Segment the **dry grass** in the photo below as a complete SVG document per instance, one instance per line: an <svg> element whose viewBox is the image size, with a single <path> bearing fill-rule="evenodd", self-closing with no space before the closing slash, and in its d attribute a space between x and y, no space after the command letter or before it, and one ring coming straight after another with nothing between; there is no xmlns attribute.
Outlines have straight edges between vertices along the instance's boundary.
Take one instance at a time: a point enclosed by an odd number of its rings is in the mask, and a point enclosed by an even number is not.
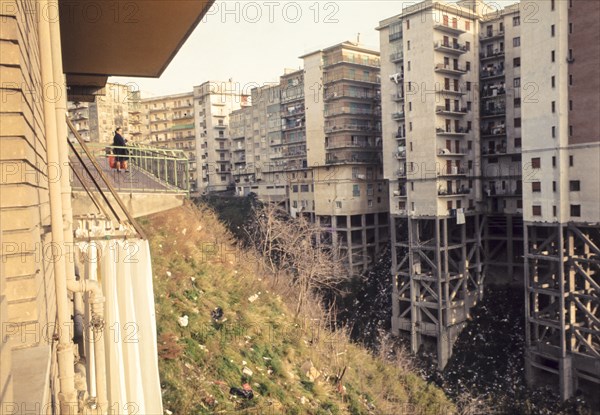
<svg viewBox="0 0 600 415"><path fill-rule="evenodd" d="M233 239L211 210L188 205L141 220L151 241L159 339L159 363L165 407L176 414L247 413L326 414L454 414L454 407L439 389L427 384L411 371L408 361L400 357L394 365L351 343L343 330L331 331L331 315L325 312L314 298L301 318L294 319L295 292L283 277L276 282L253 253L237 248ZM229 387L239 387L248 380L256 397L248 402L229 396ZM226 321L214 322L209 313L216 307L222 307ZM188 315L188 327L181 327L177 318ZM251 377L242 373L244 366L252 371ZM307 373L319 376L315 379L307 377Z"/></svg>

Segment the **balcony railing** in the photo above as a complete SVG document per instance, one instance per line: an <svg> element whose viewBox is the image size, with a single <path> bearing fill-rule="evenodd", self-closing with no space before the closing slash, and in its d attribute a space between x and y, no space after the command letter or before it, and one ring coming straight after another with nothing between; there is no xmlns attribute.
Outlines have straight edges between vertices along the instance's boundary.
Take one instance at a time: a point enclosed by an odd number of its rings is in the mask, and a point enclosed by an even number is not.
<svg viewBox="0 0 600 415"><path fill-rule="evenodd" d="M455 129L451 128L438 127L437 129L436 127L436 134L441 135L464 135L468 133L469 132L466 128L462 127L454 128Z"/></svg>
<svg viewBox="0 0 600 415"><path fill-rule="evenodd" d="M339 108L335 108L327 109L323 112L325 117L339 115L347 114L352 115L367 115L378 116L380 113L380 111L375 109L369 108L362 108L344 107Z"/></svg>
<svg viewBox="0 0 600 415"><path fill-rule="evenodd" d="M391 33L389 35L389 42L401 39L403 35L403 32L401 31L393 33Z"/></svg>
<svg viewBox="0 0 600 415"><path fill-rule="evenodd" d="M501 77L505 75L505 71L504 68L496 68L498 69L485 70L487 69L482 69L480 76L481 79L488 79L492 78Z"/></svg>
<svg viewBox="0 0 600 415"><path fill-rule="evenodd" d="M506 92L505 88L501 87L496 87L498 88L489 88L482 90L481 95L482 98L491 99L491 98L495 98L501 96L505 96Z"/></svg>
<svg viewBox="0 0 600 415"><path fill-rule="evenodd" d="M400 102L404 100L405 98L404 94L400 93L394 93L396 94L392 94L392 99L393 101Z"/></svg>
<svg viewBox="0 0 600 415"><path fill-rule="evenodd" d="M400 61L403 60L404 57L403 52L398 52L390 54L390 61L395 63Z"/></svg>
<svg viewBox="0 0 600 415"><path fill-rule="evenodd" d="M485 109L481 111L481 116L485 117L498 116L504 116L506 113L506 109L502 107L498 108L490 109Z"/></svg>
<svg viewBox="0 0 600 415"><path fill-rule="evenodd" d="M504 30L489 30L484 33L480 33L480 39L483 41L490 40L504 36Z"/></svg>
<svg viewBox="0 0 600 415"><path fill-rule="evenodd" d="M458 27L458 22L441 22L443 23L438 23L434 25L434 28L443 31L448 32L454 34L459 34L466 33L466 31Z"/></svg>
<svg viewBox="0 0 600 415"><path fill-rule="evenodd" d="M323 65L324 69L325 68L342 63L347 63L354 64L376 68L380 68L380 60L372 58L362 59L359 57L354 57L344 56L340 59L336 59L328 62Z"/></svg>
<svg viewBox="0 0 600 415"><path fill-rule="evenodd" d="M392 118L395 120L400 120L405 118L405 113L403 112L396 112L392 113Z"/></svg>
<svg viewBox="0 0 600 415"><path fill-rule="evenodd" d="M325 132L330 133L340 131L359 131L376 132L380 132L380 128L378 128L372 125L368 125L348 123L341 124L331 125L325 127Z"/></svg>
<svg viewBox="0 0 600 415"><path fill-rule="evenodd" d="M457 176L464 175L468 174L466 169L461 167L461 168L454 166L448 168L444 168L440 171L439 176Z"/></svg>
<svg viewBox="0 0 600 415"><path fill-rule="evenodd" d="M470 50L464 45L459 43L439 42L435 42L434 45L434 49L436 50L457 54L462 54L467 52Z"/></svg>
<svg viewBox="0 0 600 415"><path fill-rule="evenodd" d="M496 50L492 52L484 52L480 53L480 59L485 60L483 59L488 59L499 58L504 56L505 52L504 50Z"/></svg>
<svg viewBox="0 0 600 415"><path fill-rule="evenodd" d="M436 109L436 113L446 113L463 115L467 113L469 111L465 108L460 108L454 107L454 108L446 106L437 106Z"/></svg>
<svg viewBox="0 0 600 415"><path fill-rule="evenodd" d="M461 188L457 189L452 189L448 190L447 188L440 187L438 190L438 195L441 196L460 196L467 195L471 193L470 189L463 186Z"/></svg>
<svg viewBox="0 0 600 415"><path fill-rule="evenodd" d="M458 149L458 153L456 149L440 148L438 151L438 155L441 156L447 156L460 157L465 156L468 152L469 151L465 148L463 147Z"/></svg>
<svg viewBox="0 0 600 415"><path fill-rule="evenodd" d="M435 65L435 71L438 72L444 72L454 74L459 74L461 75L467 73L467 72L466 68L461 68L458 66L447 64L441 63L439 63Z"/></svg>

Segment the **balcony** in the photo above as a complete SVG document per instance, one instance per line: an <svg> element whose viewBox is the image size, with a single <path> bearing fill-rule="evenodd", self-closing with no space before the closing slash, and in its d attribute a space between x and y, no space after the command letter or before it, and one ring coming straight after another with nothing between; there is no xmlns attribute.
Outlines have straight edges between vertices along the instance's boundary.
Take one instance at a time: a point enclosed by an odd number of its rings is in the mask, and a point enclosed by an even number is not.
<svg viewBox="0 0 600 415"><path fill-rule="evenodd" d="M325 132L330 133L348 131L374 132L380 132L380 129L372 125L361 124L349 123L340 124L325 126Z"/></svg>
<svg viewBox="0 0 600 415"><path fill-rule="evenodd" d="M402 39L403 33L402 31L398 31L400 32L390 33L389 36L389 40L390 42L395 41L401 39Z"/></svg>
<svg viewBox="0 0 600 415"><path fill-rule="evenodd" d="M380 78L378 74L369 74L367 75L347 70L338 71L326 72L324 78L324 84L332 83L340 81L354 81L364 83L375 84L380 84Z"/></svg>
<svg viewBox="0 0 600 415"><path fill-rule="evenodd" d="M394 152L394 157L397 159L405 159L406 157L406 147L399 146L398 149L398 151Z"/></svg>
<svg viewBox="0 0 600 415"><path fill-rule="evenodd" d="M227 125L223 124L216 124L215 123L214 128L219 129L223 129L227 128Z"/></svg>
<svg viewBox="0 0 600 415"><path fill-rule="evenodd" d="M497 126L499 127L491 127L483 129L481 129L481 138L493 138L506 136L506 128L502 126Z"/></svg>
<svg viewBox="0 0 600 415"><path fill-rule="evenodd" d="M327 109L324 112L324 116L328 117L340 115L354 115L375 116L380 116L380 111L376 109L370 108L366 108L346 107L342 107Z"/></svg>
<svg viewBox="0 0 600 415"><path fill-rule="evenodd" d="M404 58L403 52L398 52L390 54L390 61L394 63L396 63L402 61Z"/></svg>
<svg viewBox="0 0 600 415"><path fill-rule="evenodd" d="M496 30L489 30L485 32L487 33L481 33L480 36L480 40L483 42L487 41L496 40L504 37L504 31Z"/></svg>
<svg viewBox="0 0 600 415"><path fill-rule="evenodd" d="M492 87L484 88L481 93L481 98L484 99L492 99L500 97L504 97L506 94L506 89L500 86L496 86L498 87Z"/></svg>
<svg viewBox="0 0 600 415"><path fill-rule="evenodd" d="M459 35L465 33L466 33L466 31L458 27L458 23L459 22L456 21L452 22L446 22L438 23L434 24L434 28L441 31L455 35Z"/></svg>
<svg viewBox="0 0 600 415"><path fill-rule="evenodd" d="M444 168L440 171L438 175L439 177L460 176L466 176L467 172L465 168L453 166L454 167L450 167Z"/></svg>
<svg viewBox="0 0 600 415"><path fill-rule="evenodd" d="M460 127L455 129L453 129L449 127L447 128L439 127L437 128L436 129L436 134L442 136L463 136L467 134L469 132L464 127Z"/></svg>
<svg viewBox="0 0 600 415"><path fill-rule="evenodd" d="M441 187L438 190L438 196L447 197L453 197L469 195L472 191L470 189L465 187L466 186L461 186L461 188L457 189L449 189Z"/></svg>
<svg viewBox="0 0 600 415"><path fill-rule="evenodd" d="M326 91L324 95L324 102L345 98L365 100L377 100L381 97L379 94L371 93L367 93L363 92L361 93L354 91L349 91L344 90L342 91Z"/></svg>
<svg viewBox="0 0 600 415"><path fill-rule="evenodd" d="M481 117L484 118L489 118L504 117L506 114L506 110L503 106L499 108L487 109L483 109L481 112Z"/></svg>
<svg viewBox="0 0 600 415"><path fill-rule="evenodd" d="M459 55L466 53L470 50L464 45L459 43L448 43L439 41L434 43L434 50L441 52Z"/></svg>
<svg viewBox="0 0 600 415"><path fill-rule="evenodd" d="M436 109L436 114L447 115L462 116L466 115L468 111L467 110L466 108L454 108L447 106L437 106Z"/></svg>
<svg viewBox="0 0 600 415"><path fill-rule="evenodd" d="M348 56L343 56L342 59L338 59L324 64L323 67L326 68L341 64L351 64L369 67L374 68L380 68L380 59L376 58L372 58L362 59L357 58Z"/></svg>
<svg viewBox="0 0 600 415"><path fill-rule="evenodd" d="M480 60L482 61L494 59L503 58L505 53L506 52L502 49L503 50L495 50L492 52L484 52L480 53Z"/></svg>
<svg viewBox="0 0 600 415"><path fill-rule="evenodd" d="M467 73L466 67L465 69L464 69L457 66L452 66L448 64L439 63L435 65L435 72L455 75L459 75L460 76Z"/></svg>
<svg viewBox="0 0 600 415"><path fill-rule="evenodd" d="M183 114L185 115L180 115L178 116L174 115L172 119L173 119L173 121L186 119L190 119L194 117L194 115L192 114Z"/></svg>
<svg viewBox="0 0 600 415"><path fill-rule="evenodd" d="M520 151L515 150L509 151L507 147L505 145L503 146L494 147L490 148L482 147L481 151L483 156L494 156L511 155L520 154Z"/></svg>
<svg viewBox="0 0 600 415"><path fill-rule="evenodd" d="M371 150L380 151L382 147L381 139L376 141L375 145L373 142L365 141L354 141L350 139L349 140L329 141L326 143L325 148L328 150L340 149L349 148L361 148L367 150Z"/></svg>
<svg viewBox="0 0 600 415"><path fill-rule="evenodd" d="M392 94L392 100L396 102L400 102L404 101L405 97L404 94L400 93L394 93L396 94Z"/></svg>
<svg viewBox="0 0 600 415"><path fill-rule="evenodd" d="M188 109L193 107L193 104L191 103L183 103L185 104L175 105L173 108L173 110Z"/></svg>
<svg viewBox="0 0 600 415"><path fill-rule="evenodd" d="M460 157L464 157L468 154L468 150L465 147L457 149L459 150L456 153L456 149L440 148L438 151L438 156Z"/></svg>
<svg viewBox="0 0 600 415"><path fill-rule="evenodd" d="M398 190L394 190L392 194L393 194L394 197L402 198L406 198L407 196L407 192L405 188Z"/></svg>
<svg viewBox="0 0 600 415"><path fill-rule="evenodd" d="M284 131L289 131L304 128L304 122L296 122L298 123L287 125L287 124L282 126L281 129Z"/></svg>
<svg viewBox="0 0 600 415"><path fill-rule="evenodd" d="M290 110L290 111L287 110L282 113L282 117L291 117L296 116L300 114L304 114L305 112L304 106L302 105L303 106L294 107L294 110Z"/></svg>
<svg viewBox="0 0 600 415"><path fill-rule="evenodd" d="M352 164L359 163L376 164L380 163L380 159L379 154L375 154L353 153L352 154L346 153L341 153L337 154L331 153L327 153L326 158L326 164Z"/></svg>
<svg viewBox="0 0 600 415"><path fill-rule="evenodd" d="M438 93L447 95L460 96L467 94L459 88L454 88L450 89L450 86L444 86L443 89L435 91Z"/></svg>
<svg viewBox="0 0 600 415"><path fill-rule="evenodd" d="M405 178L407 177L407 173L406 169L399 169L395 171L394 175L399 178Z"/></svg>
<svg viewBox="0 0 600 415"><path fill-rule="evenodd" d="M397 120L403 120L405 117L405 113L403 112L396 112L392 113L392 119Z"/></svg>
<svg viewBox="0 0 600 415"><path fill-rule="evenodd" d="M483 68L480 75L480 79L483 80L499 79L505 76L505 72L504 68L493 68L491 69Z"/></svg>

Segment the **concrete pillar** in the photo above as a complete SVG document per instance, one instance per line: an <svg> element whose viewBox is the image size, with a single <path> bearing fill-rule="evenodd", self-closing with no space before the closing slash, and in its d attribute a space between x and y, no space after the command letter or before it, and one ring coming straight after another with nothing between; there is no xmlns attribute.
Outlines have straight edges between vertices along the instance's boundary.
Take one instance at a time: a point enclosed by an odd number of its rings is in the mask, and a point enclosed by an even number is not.
<svg viewBox="0 0 600 415"><path fill-rule="evenodd" d="M562 401L566 400L572 397L574 392L573 372L572 363L572 359L570 355L567 355L559 360L559 390Z"/></svg>

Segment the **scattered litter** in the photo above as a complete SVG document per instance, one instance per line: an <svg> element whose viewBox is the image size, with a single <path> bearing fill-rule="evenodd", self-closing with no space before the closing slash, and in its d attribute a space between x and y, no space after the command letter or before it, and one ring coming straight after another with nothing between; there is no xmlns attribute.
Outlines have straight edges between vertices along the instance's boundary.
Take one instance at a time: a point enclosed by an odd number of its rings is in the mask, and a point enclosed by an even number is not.
<svg viewBox="0 0 600 415"><path fill-rule="evenodd" d="M167 277L171 277L172 275L173 274L169 271L166 271L166 273Z"/></svg>
<svg viewBox="0 0 600 415"><path fill-rule="evenodd" d="M244 359L242 362L243 367L244 366L248 365L247 364L247 363Z"/></svg>
<svg viewBox="0 0 600 415"><path fill-rule="evenodd" d="M191 281L194 282L195 282L196 278L192 276L191 278L190 276Z"/></svg>
<svg viewBox="0 0 600 415"><path fill-rule="evenodd" d="M251 304L252 303L258 299L260 293L256 293L258 294L255 294L249 297L248 300Z"/></svg>
<svg viewBox="0 0 600 415"><path fill-rule="evenodd" d="M189 323L188 316L186 315L183 316L178 318L178 322L181 327L187 327Z"/></svg>
<svg viewBox="0 0 600 415"><path fill-rule="evenodd" d="M182 230L182 234L185 236L187 232L187 228L185 228Z"/></svg>
<svg viewBox="0 0 600 415"><path fill-rule="evenodd" d="M251 387L248 383L244 383L242 387L243 388L239 388L233 387L230 390L230 394L233 395L241 397L247 399L253 399L254 395Z"/></svg>
<svg viewBox="0 0 600 415"><path fill-rule="evenodd" d="M173 415L173 412L167 409L165 409L165 415Z"/></svg>
<svg viewBox="0 0 600 415"><path fill-rule="evenodd" d="M223 309L221 307L217 307L211 311L211 318L216 322L220 322L224 315Z"/></svg>
<svg viewBox="0 0 600 415"><path fill-rule="evenodd" d="M243 374L247 376L251 376L253 375L253 371L248 368L249 367L244 367L242 371Z"/></svg>
<svg viewBox="0 0 600 415"><path fill-rule="evenodd" d="M202 230L202 226L200 224L196 229L197 232L201 230Z"/></svg>
<svg viewBox="0 0 600 415"><path fill-rule="evenodd" d="M307 401L307 400L303 395L300 399L300 402L303 406Z"/></svg>

